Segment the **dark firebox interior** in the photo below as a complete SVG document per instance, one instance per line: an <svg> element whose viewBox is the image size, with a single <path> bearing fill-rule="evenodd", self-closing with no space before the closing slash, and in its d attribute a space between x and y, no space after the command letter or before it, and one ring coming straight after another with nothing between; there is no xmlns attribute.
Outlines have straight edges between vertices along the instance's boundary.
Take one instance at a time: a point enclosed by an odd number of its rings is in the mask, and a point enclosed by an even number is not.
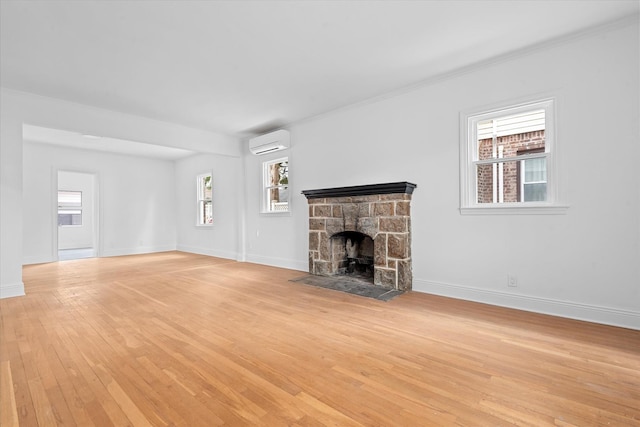
<svg viewBox="0 0 640 427"><path fill-rule="evenodd" d="M331 244L334 264L336 262L336 274L352 276L372 281L374 269L374 244L372 238L362 233L351 231L346 231L338 233L331 237Z"/></svg>

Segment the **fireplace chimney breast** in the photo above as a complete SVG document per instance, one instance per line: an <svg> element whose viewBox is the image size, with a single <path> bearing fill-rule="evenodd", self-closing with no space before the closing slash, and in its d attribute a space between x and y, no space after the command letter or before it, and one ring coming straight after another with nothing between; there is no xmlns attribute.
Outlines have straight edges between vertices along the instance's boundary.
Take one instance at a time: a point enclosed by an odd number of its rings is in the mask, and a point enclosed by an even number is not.
<svg viewBox="0 0 640 427"><path fill-rule="evenodd" d="M307 197L309 206L309 273L318 275L331 276L341 273L341 262L336 262L336 255L332 248L332 236L344 236L351 232L359 233L370 238L373 243L373 285L398 290L410 290L412 285L410 200L416 185L407 182L392 183L310 190L301 192ZM346 236L340 243L346 259Z"/></svg>

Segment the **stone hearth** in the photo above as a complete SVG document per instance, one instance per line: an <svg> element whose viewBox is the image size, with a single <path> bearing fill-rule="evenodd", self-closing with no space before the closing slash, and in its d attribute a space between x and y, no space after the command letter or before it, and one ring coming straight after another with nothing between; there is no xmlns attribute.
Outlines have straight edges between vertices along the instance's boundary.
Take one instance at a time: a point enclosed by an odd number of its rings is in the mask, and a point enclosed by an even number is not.
<svg viewBox="0 0 640 427"><path fill-rule="evenodd" d="M314 275L329 276L348 274L355 272L366 281L368 275L373 285L399 290L411 290L412 284L410 200L416 184L406 182L379 184L303 191L309 202L309 272Z"/></svg>

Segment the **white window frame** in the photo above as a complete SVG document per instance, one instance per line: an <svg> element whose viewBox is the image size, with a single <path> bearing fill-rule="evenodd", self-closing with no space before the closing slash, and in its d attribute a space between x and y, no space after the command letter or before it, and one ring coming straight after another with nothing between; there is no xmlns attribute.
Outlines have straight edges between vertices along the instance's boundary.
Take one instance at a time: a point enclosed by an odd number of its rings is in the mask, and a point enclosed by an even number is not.
<svg viewBox="0 0 640 427"><path fill-rule="evenodd" d="M533 101L517 103L504 103L496 107L461 112L460 117L460 213L464 215L471 214L565 214L568 206L561 204L559 200L559 177L556 164L557 150L555 120L555 98L546 98ZM477 166L484 164L502 165L503 163L524 160L528 158L545 158L547 169L547 200L543 202L525 202L477 203ZM541 109L545 110L545 148L544 152L500 159L478 160L478 151L477 124L483 121L527 112Z"/></svg>
<svg viewBox="0 0 640 427"><path fill-rule="evenodd" d="M196 180L196 215L195 219L197 227L213 227L213 202L212 198L213 192L213 176L211 172L206 172L201 174L197 175ZM208 202L211 204L211 208L212 222L208 223L204 222L204 218L201 217L201 206ZM203 181L206 177L210 177L210 181L212 190L211 198L206 198L204 194L201 190L201 186Z"/></svg>
<svg viewBox="0 0 640 427"><path fill-rule="evenodd" d="M265 214L271 216L287 216L291 215L291 192L289 195L289 199L287 202L287 210L280 211L278 210L271 210L269 204L268 191L273 188L282 187L286 187L290 189L290 182L286 185L272 186L269 183L269 166L276 163L286 162L289 163L289 156L285 156L263 161L262 164L261 199L261 214ZM288 168L287 174L287 178L290 179L290 171Z"/></svg>

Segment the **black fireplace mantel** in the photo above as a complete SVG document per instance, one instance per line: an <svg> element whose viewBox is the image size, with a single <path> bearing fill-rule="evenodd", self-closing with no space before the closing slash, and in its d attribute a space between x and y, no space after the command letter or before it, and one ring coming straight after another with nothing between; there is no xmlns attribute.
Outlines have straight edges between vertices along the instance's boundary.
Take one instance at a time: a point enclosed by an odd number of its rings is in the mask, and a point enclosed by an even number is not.
<svg viewBox="0 0 640 427"><path fill-rule="evenodd" d="M307 199L336 197L341 197L360 196L386 194L396 194L401 193L408 194L412 194L417 185L409 182L397 182L393 183L375 184L332 188L308 190L303 190L302 193Z"/></svg>

